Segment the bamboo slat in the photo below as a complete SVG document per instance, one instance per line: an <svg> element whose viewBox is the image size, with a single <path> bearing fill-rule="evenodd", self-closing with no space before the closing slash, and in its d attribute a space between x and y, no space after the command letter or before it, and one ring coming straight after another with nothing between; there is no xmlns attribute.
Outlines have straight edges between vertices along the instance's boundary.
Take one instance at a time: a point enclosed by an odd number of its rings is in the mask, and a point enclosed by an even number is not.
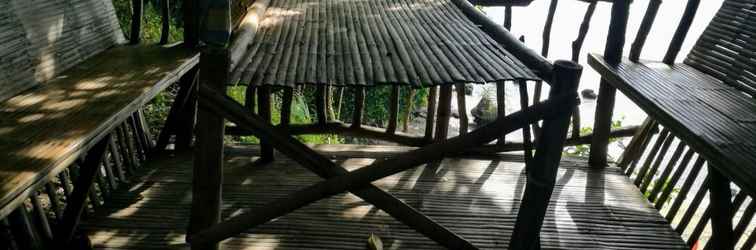
<svg viewBox="0 0 756 250"><path fill-rule="evenodd" d="M374 86L381 84L407 85L418 87L471 82L480 83L513 79L536 80L537 76L467 17L455 2L448 0L432 2L415 0L338 0L307 2L296 0L271 1L253 39L247 39L249 48L232 70L232 81L240 80L242 84L295 86L301 84Z"/></svg>

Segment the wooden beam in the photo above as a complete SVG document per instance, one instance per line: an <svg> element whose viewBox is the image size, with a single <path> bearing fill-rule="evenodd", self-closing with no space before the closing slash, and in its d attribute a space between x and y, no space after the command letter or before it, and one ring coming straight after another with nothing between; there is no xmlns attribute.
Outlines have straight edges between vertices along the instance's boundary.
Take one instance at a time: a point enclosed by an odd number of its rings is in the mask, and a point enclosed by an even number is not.
<svg viewBox="0 0 756 250"><path fill-rule="evenodd" d="M493 39L504 47L513 55L525 64L529 68L533 70L538 76L544 79L551 79L550 74L551 76L553 65L545 58L526 46L503 27L490 19L483 13L472 5L469 1L465 0L451 0L472 22L476 24Z"/></svg>
<svg viewBox="0 0 756 250"><path fill-rule="evenodd" d="M271 97L272 91L270 86L260 86L257 91L258 101L258 113L262 119L269 123L273 122L272 121L271 110ZM267 140L260 138L261 151L260 160L261 163L265 163L270 162L274 160L274 152L273 148Z"/></svg>
<svg viewBox="0 0 756 250"><path fill-rule="evenodd" d="M510 242L509 249L540 249L540 232L553 190L560 161L564 142L567 136L570 116L574 106L568 106L568 111L562 112L555 116L544 119L542 133L537 143L535 155L532 161L527 164L527 183ZM549 100L559 95L572 94L576 95L582 69L579 64L569 61L555 61L554 74L554 81L558 84L553 84L549 94Z"/></svg>
<svg viewBox="0 0 756 250"><path fill-rule="evenodd" d="M505 117L506 115L506 95L505 86L506 82L502 81L498 81L500 82L496 82L496 93L497 117ZM506 142L506 134L502 133L497 141L498 146L499 145L504 145Z"/></svg>
<svg viewBox="0 0 756 250"><path fill-rule="evenodd" d="M143 16L143 0L131 0L132 6L131 28L130 37L130 44L139 44L141 41L141 31Z"/></svg>
<svg viewBox="0 0 756 250"><path fill-rule="evenodd" d="M466 134L468 131L469 123L467 115L466 99L465 88L465 84L460 83L455 85L456 94L457 100L457 108L459 119L459 134Z"/></svg>
<svg viewBox="0 0 756 250"><path fill-rule="evenodd" d="M193 177L191 214L189 223L188 234L192 234L201 231L218 223L221 218L223 171L223 165L224 131L225 127L224 118L214 111L201 108L203 100L199 99L199 105L196 138L197 142L195 147ZM199 96L204 91L209 90L222 93L226 93L226 87L228 83L230 62L228 52L224 47L219 44L210 43L200 54L200 66ZM225 11L225 17L219 16L217 21L230 20L230 3L225 0L225 6L216 6L217 11ZM218 249L217 241L208 243L192 245L192 249ZM226 22L225 30L218 30L214 32L226 32L230 34L230 22ZM219 39L224 35L219 35L215 39Z"/></svg>
<svg viewBox="0 0 756 250"><path fill-rule="evenodd" d="M433 141L434 123L436 109L437 95L438 91L436 86L432 86L428 88L426 120L425 126L424 137L427 141Z"/></svg>
<svg viewBox="0 0 756 250"><path fill-rule="evenodd" d="M257 116L244 112L239 105L229 98L205 88L200 93L207 100L201 103L218 114L222 114L233 122L250 130L256 132L258 136L272 141L277 150L285 154L303 166L308 168L320 176L327 178L348 174L347 170L337 166L326 158L317 154L304 144L264 122ZM395 198L371 185L367 185L358 189L350 189L350 191L374 205L423 234L452 249L462 249L469 245L467 241L452 233ZM528 116L522 115L500 122L505 123L523 119L535 120L543 116L560 111L560 107L565 106L571 98L562 98L533 108L534 112ZM213 238L199 241L202 242L214 242ZM560 105L549 104L558 101ZM423 161L423 159L415 159L414 161ZM487 133L495 133L489 129Z"/></svg>
<svg viewBox="0 0 756 250"><path fill-rule="evenodd" d="M325 124L328 120L327 116L326 103L327 99L326 98L326 85L317 85L316 89L315 98L315 104L316 108L317 120L319 124Z"/></svg>
<svg viewBox="0 0 756 250"><path fill-rule="evenodd" d="M239 25L234 32L234 37L229 48L230 64L230 69L235 69L243 57L247 55L247 51L257 32L259 24L263 18L265 12L271 0L257 0L245 10L246 12Z"/></svg>
<svg viewBox="0 0 756 250"><path fill-rule="evenodd" d="M280 125L285 128L289 126L291 123L291 113L293 98L293 87L284 87L283 92L281 110Z"/></svg>
<svg viewBox="0 0 756 250"><path fill-rule="evenodd" d="M434 160L440 160L446 155L460 150L464 148L482 144L493 140L503 131L513 131L525 125L541 119L569 112L577 102L577 94L563 95L533 106L526 111L517 112L507 117L502 117L466 135L452 138L446 141L433 144L347 173L344 169L337 167L328 159L316 153L305 145L261 121L253 115L242 112L233 101L216 93L204 89L200 92L207 101L202 103L208 105L207 108L225 116L237 124L258 132L260 137L267 137L274 141L278 149L303 165L315 168L317 173L323 170L339 171L326 180L296 192L291 196L274 201L263 209L239 215L207 230L191 235L188 240L192 244L205 244L219 241L244 231L249 227L263 223L320 199L349 190L393 216L450 249L469 249L474 248L466 241L460 241L453 233L446 231L429 231L428 224L418 224L416 219L425 217L418 213L411 216L405 213L415 210L410 210L400 213L395 213L395 207L387 206L383 203L375 203L374 199L364 196L364 189L373 188L370 182ZM405 204L400 208L407 208Z"/></svg>
<svg viewBox="0 0 756 250"><path fill-rule="evenodd" d="M178 119L179 124L177 127L175 135L175 151L185 151L191 148L195 127L197 115L197 95L199 76L198 71L198 67L197 67L185 75L182 79L193 82L184 105Z"/></svg>
<svg viewBox="0 0 756 250"><path fill-rule="evenodd" d="M386 133L390 134L394 134L396 131L398 121L399 109L399 103L400 93L398 85L392 85L390 94L389 99L389 113L388 124L386 129Z"/></svg>
<svg viewBox="0 0 756 250"><path fill-rule="evenodd" d="M81 166L79 176L76 178L74 188L68 200L61 219L55 234L55 238L54 242L59 246L69 246L74 237L75 232L86 205L86 200L94 183L95 178L101 163L105 155L110 135L108 135L93 146L88 152Z"/></svg>
<svg viewBox="0 0 756 250"><path fill-rule="evenodd" d="M184 40L183 45L189 48L194 48L198 45L199 39L199 28L198 21L199 13L197 4L199 0L182 0L182 6L184 30L183 35Z"/></svg>
<svg viewBox="0 0 756 250"><path fill-rule="evenodd" d="M672 64L674 63L679 52L695 17L698 7L700 3L700 0L689 0L684 11L683 15L670 43L670 44L663 60L664 63L668 64Z"/></svg>
<svg viewBox="0 0 756 250"><path fill-rule="evenodd" d="M170 0L162 0L160 1L161 5L161 19L162 23L161 32L161 36L159 44L168 44L169 40L170 30L170 22L171 18L170 5Z"/></svg>
<svg viewBox="0 0 756 250"><path fill-rule="evenodd" d="M530 124L522 128L524 157L526 164L532 160L532 150L533 148L531 135ZM529 105L527 85L527 81L521 80L518 81L519 85L520 101L521 110L525 110Z"/></svg>
<svg viewBox="0 0 756 250"><path fill-rule="evenodd" d="M653 25L659 9L662 2L662 0L650 0L640 26L635 38L631 46L631 49L629 55L629 59L635 62L637 62L640 56L649 33L651 28Z"/></svg>
<svg viewBox="0 0 756 250"><path fill-rule="evenodd" d="M438 114L437 118L436 125L435 141L439 141L446 140L448 136L449 123L451 115L451 105L452 89L452 85L444 85L440 86L438 106Z"/></svg>
<svg viewBox="0 0 756 250"><path fill-rule="evenodd" d="M710 201L709 205L711 209L711 223L712 231L711 246L715 249L729 250L734 249L736 243L733 234L732 218L735 211L731 199L730 181L715 168L709 165L708 171L711 178L710 187L710 196L709 194Z"/></svg>
<svg viewBox="0 0 756 250"><path fill-rule="evenodd" d="M607 166L608 138L608 134L611 128L612 116L615 102L616 88L610 85L606 80L602 78L599 89L599 93L597 101L596 112L593 130L595 136L590 148L589 165L595 168L603 168ZM604 56L607 62L615 64L620 62L624 45L630 4L631 0L615 0L612 6L611 18Z"/></svg>
<svg viewBox="0 0 756 250"><path fill-rule="evenodd" d="M186 124L180 124L181 116L185 115L184 110L190 105L189 101L195 85L196 81L194 81L195 74L189 73L181 78L179 82L179 90L171 106L163 127L160 131L154 150L159 152L165 150L170 141L170 136L179 134L177 132L181 126Z"/></svg>
<svg viewBox="0 0 756 250"><path fill-rule="evenodd" d="M364 87L360 86L353 87L354 93L354 107L352 121L351 126L354 128L358 128L361 126L362 122L364 108L365 96L365 91Z"/></svg>
<svg viewBox="0 0 756 250"><path fill-rule="evenodd" d="M39 240L37 235L30 220L28 212L26 209L25 205L23 205L18 207L9 214L7 218L9 223L10 229L16 244L19 249L41 249L42 247Z"/></svg>

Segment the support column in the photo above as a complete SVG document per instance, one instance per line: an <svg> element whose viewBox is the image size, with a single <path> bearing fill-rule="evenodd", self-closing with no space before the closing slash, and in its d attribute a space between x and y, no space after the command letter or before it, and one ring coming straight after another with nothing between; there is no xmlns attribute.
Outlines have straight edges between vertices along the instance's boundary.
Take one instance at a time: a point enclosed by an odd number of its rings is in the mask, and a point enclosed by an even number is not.
<svg viewBox="0 0 756 250"><path fill-rule="evenodd" d="M559 164L561 159L562 150L570 123L571 112L566 112L552 118L544 119L541 135L536 146L535 156L527 165L527 183L513 233L510 239L510 249L521 249L525 250L540 249L540 239L539 235L554 187ZM554 63L554 83L549 94L549 99L562 95L574 95L577 99L577 89L582 70L581 66L573 62L561 60Z"/></svg>
<svg viewBox="0 0 756 250"><path fill-rule="evenodd" d="M225 130L224 118L217 113L209 110L204 107L203 101L199 100L199 106L196 135L197 142L195 147L193 177L192 204L188 232L188 237L220 222L222 201L223 165L224 138ZM200 56L200 89L205 88L212 89L221 93L226 93L226 85L229 80L229 74L230 60L227 47L230 38L231 30L230 0L203 0L201 6L207 6L207 13L202 13L205 25L202 29L200 37L206 45L203 49ZM217 242L198 245L192 245L191 249L214 250L220 248Z"/></svg>
<svg viewBox="0 0 756 250"><path fill-rule="evenodd" d="M593 131L593 139L590 150L589 165L595 168L604 168L607 164L607 155L611 125L612 115L615 103L616 89L607 82L606 80L602 79L600 85ZM629 12L630 0L618 0L613 2L612 6L611 19L607 41L604 56L606 61L611 64L618 64L621 60L622 53L625 42L625 37Z"/></svg>

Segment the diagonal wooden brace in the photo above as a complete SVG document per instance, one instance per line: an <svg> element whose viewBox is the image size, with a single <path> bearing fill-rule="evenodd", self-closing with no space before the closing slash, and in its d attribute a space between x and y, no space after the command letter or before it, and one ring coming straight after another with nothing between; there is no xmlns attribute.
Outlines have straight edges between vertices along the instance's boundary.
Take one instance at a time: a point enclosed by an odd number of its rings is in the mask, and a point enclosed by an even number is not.
<svg viewBox="0 0 756 250"><path fill-rule="evenodd" d="M349 173L349 171L337 165L291 136L282 129L274 127L258 116L249 112L242 105L213 89L200 85L200 107L225 117L244 129L254 131L259 138L269 141L277 150L323 178L331 178ZM349 191L368 202L383 210L393 217L444 246L453 249L476 249L471 243L408 205L392 195L372 185Z"/></svg>
<svg viewBox="0 0 756 250"><path fill-rule="evenodd" d="M314 172L344 172L337 174L324 174L332 178L301 190L289 197L272 202L264 209L240 215L189 237L191 244L205 244L209 242L216 242L240 233L252 226L258 225L316 201L348 190L380 208L386 210L389 214L443 245L452 249L464 249L475 248L471 245L450 245L449 238L443 238L444 233L455 235L439 225L419 224L418 218L428 218L395 198L368 183L434 160L440 160L445 156L473 146L477 146L494 140L503 132L510 132L541 119L568 112L577 104L577 97L574 93L557 97L524 110L499 119L468 134L456 137L402 154L395 158L375 163L352 172L347 172L299 142L251 114L244 111L241 105L211 89L201 88L202 107L218 113L241 126L256 132L258 136L270 139L284 154L293 155L295 160L305 162L312 167ZM389 197L388 201L394 203L375 203L373 195L364 195L366 189ZM416 214L410 216L407 211ZM397 209L396 205L402 206Z"/></svg>

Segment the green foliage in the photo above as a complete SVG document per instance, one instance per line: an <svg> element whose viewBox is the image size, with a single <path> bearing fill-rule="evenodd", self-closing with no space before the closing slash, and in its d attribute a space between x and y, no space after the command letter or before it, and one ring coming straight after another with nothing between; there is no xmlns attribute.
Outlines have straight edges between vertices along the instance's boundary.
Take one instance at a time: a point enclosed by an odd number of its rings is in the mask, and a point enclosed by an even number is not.
<svg viewBox="0 0 756 250"><path fill-rule="evenodd" d="M149 44L157 43L160 39L162 27L162 17L160 11L159 0L145 1L142 28L142 42ZM180 8L183 1L178 0L174 0L170 2L171 4L171 14L170 23L169 42L182 41L183 28ZM130 36L131 26L131 19L132 13L131 0L113 0L113 4L117 14L121 28L127 38Z"/></svg>
<svg viewBox="0 0 756 250"><path fill-rule="evenodd" d="M577 145L573 146L565 147L563 151L563 155L572 157L583 158L588 158L590 153L590 145ZM622 128L622 124L625 118L623 115L620 119L612 121L611 128L614 129ZM583 136L593 133L592 127L582 127L580 130L580 135ZM615 142L619 139L614 138L610 139L610 144ZM613 159L609 159L609 161L613 161Z"/></svg>

